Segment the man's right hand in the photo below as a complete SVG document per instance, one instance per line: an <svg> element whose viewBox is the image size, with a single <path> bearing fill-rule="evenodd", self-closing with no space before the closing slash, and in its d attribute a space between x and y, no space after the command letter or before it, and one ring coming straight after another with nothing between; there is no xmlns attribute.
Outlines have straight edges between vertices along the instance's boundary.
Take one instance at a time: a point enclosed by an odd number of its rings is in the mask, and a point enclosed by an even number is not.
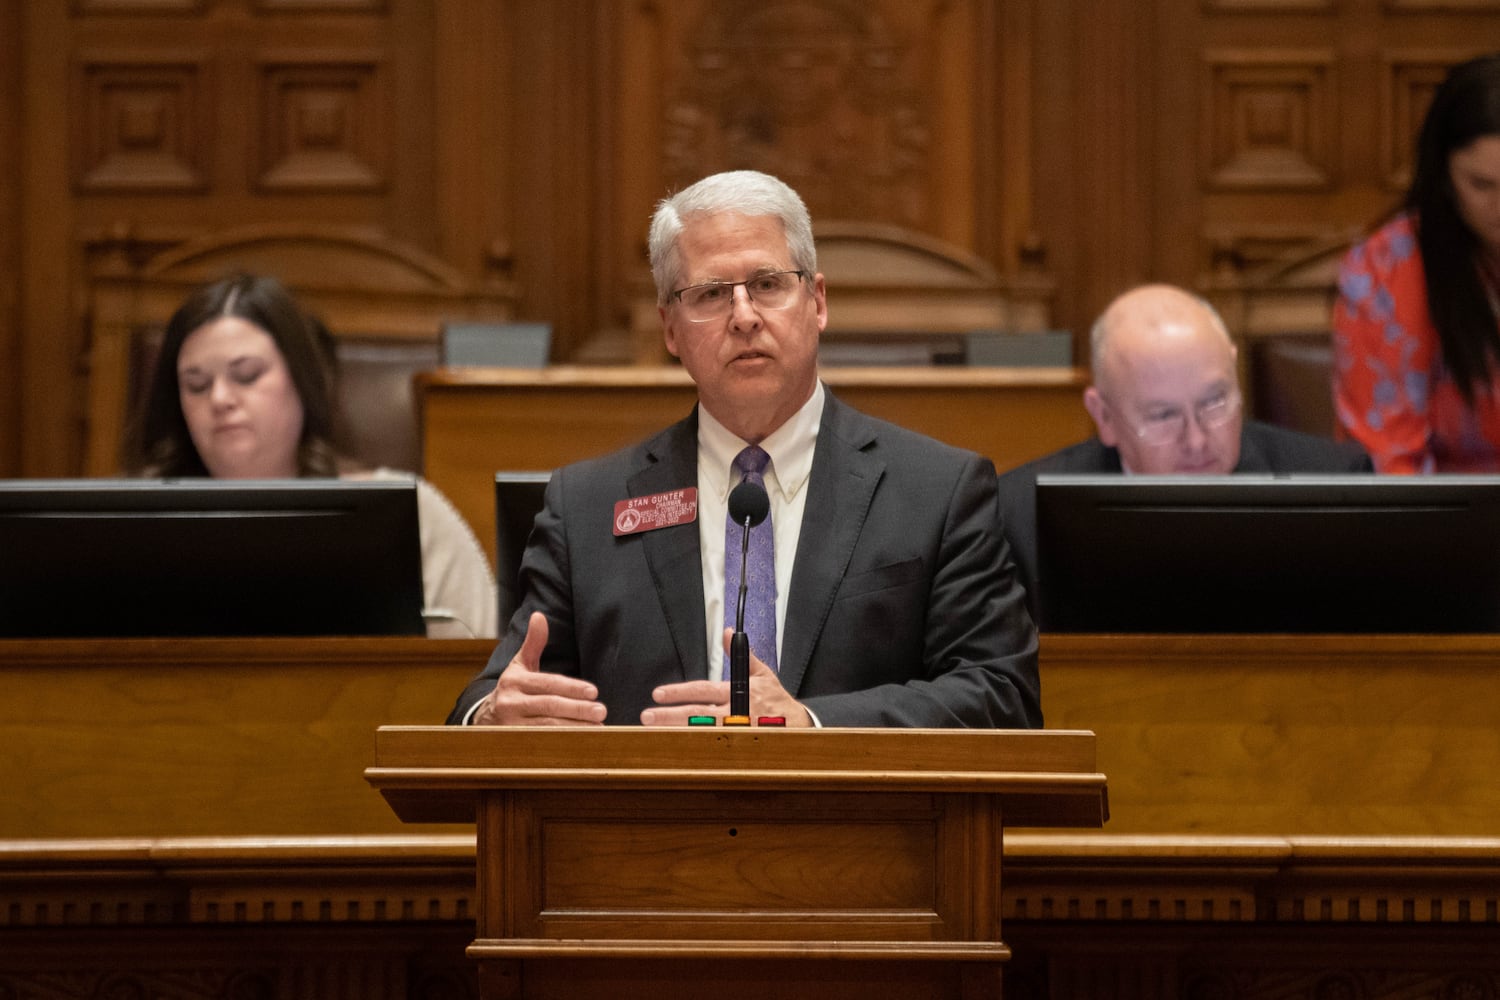
<svg viewBox="0 0 1500 1000"><path fill-rule="evenodd" d="M495 687L479 705L471 720L473 725L570 725L593 726L602 725L607 713L606 706L599 702L597 688L589 682L540 669L540 659L547 642L548 626L545 615L533 611L528 621L527 632L520 649L500 676Z"/></svg>

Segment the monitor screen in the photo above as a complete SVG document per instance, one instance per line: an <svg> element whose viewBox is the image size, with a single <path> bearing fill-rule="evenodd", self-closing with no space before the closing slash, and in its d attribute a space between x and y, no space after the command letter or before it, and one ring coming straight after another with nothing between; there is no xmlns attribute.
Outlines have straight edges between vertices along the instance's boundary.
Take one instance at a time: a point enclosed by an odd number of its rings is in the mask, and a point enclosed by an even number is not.
<svg viewBox="0 0 1500 1000"><path fill-rule="evenodd" d="M535 518L544 505L545 491L552 473L535 471L503 471L495 473L496 511L496 564L499 599L499 622L502 633L508 624L518 602L518 572Z"/></svg>
<svg viewBox="0 0 1500 1000"><path fill-rule="evenodd" d="M254 481L81 479L77 480L0 480L0 637L237 636L424 634L421 562L415 483L311 479Z"/></svg>
<svg viewBox="0 0 1500 1000"><path fill-rule="evenodd" d="M1500 477L1263 476L1155 477L1043 474L1036 486L1038 625L1046 632L1392 633L1500 631Z"/></svg>

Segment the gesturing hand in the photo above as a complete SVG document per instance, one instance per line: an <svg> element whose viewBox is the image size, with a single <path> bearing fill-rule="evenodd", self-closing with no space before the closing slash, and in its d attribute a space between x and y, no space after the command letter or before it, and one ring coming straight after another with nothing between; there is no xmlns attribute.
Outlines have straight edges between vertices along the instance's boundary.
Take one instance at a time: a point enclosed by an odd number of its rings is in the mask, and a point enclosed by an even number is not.
<svg viewBox="0 0 1500 1000"><path fill-rule="evenodd" d="M598 691L593 684L580 679L542 670L539 661L548 639L548 626L545 615L533 611L528 621L527 631L520 649L500 676L495 687L479 705L471 722L478 725L603 725L607 712L606 706L598 701Z"/></svg>

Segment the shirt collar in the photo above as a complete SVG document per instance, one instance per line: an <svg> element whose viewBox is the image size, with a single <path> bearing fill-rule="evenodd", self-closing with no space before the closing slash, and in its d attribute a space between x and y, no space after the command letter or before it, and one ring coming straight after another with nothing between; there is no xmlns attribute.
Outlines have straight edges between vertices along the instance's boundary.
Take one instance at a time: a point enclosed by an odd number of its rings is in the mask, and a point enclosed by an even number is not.
<svg viewBox="0 0 1500 1000"><path fill-rule="evenodd" d="M826 395L819 379L810 398L792 416L758 445L771 457L765 481L768 492L777 489L785 502L794 499L809 478ZM701 483L713 484L722 500L738 480L732 480L732 465L736 456L748 444L730 431L700 405L698 439ZM711 474L704 478L702 470Z"/></svg>

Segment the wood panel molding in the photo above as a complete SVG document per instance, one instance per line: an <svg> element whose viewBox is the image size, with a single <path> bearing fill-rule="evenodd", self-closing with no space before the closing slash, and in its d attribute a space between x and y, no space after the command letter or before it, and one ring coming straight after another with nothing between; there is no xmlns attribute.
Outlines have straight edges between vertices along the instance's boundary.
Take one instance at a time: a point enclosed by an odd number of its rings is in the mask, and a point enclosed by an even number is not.
<svg viewBox="0 0 1500 1000"><path fill-rule="evenodd" d="M203 52L153 53L129 52L83 54L74 67L74 86L79 114L74 120L75 188L79 193L132 192L200 193L208 190L214 137L212 106L213 99L210 60Z"/></svg>
<svg viewBox="0 0 1500 1000"><path fill-rule="evenodd" d="M0 187L0 354L13 361L0 367L0 476L20 475L25 370L17 361L24 356L26 341L23 331L21 299L22 295L21 263L23 259L22 206L23 165L21 136L22 38L22 5L20 0L0 0Z"/></svg>
<svg viewBox="0 0 1500 1000"><path fill-rule="evenodd" d="M1027 333L1050 329L1056 282L1042 270L1002 275L990 262L961 247L913 230L890 224L834 221L814 223L819 270L826 278L830 305L828 324L820 339L829 346L932 345L963 355L962 335L977 332ZM636 364L674 364L664 347L653 286L641 286L633 303L631 330Z"/></svg>
<svg viewBox="0 0 1500 1000"><path fill-rule="evenodd" d="M1335 53L1326 50L1296 51L1209 50L1204 57L1202 138L1206 186L1218 190L1301 190L1326 188L1334 182L1337 144Z"/></svg>
<svg viewBox="0 0 1500 1000"><path fill-rule="evenodd" d="M1192 1000L1270 1000L1275 997L1487 1000L1500 988L1500 839L1145 836L1051 832L1007 834L1003 854L1004 890L999 912L1004 940L1014 955L1005 970L1006 997L1109 1000L1177 995ZM185 1000L274 997L454 1000L476 996L475 974L463 950L475 933L476 865L471 834L329 838L222 837L0 842L0 996L67 998L170 996Z"/></svg>
<svg viewBox="0 0 1500 1000"><path fill-rule="evenodd" d="M6 888L0 912L0 927L332 922L337 923L472 920L474 835L462 834L416 836L153 838L109 840L0 841L0 881Z"/></svg>
<svg viewBox="0 0 1500 1000"><path fill-rule="evenodd" d="M1382 69L1384 74L1382 113L1380 125L1379 147L1385 185L1394 192L1404 192L1410 183L1416 148L1422 124L1434 92L1452 67L1487 50L1476 48L1441 50L1392 50L1384 53Z"/></svg>
<svg viewBox="0 0 1500 1000"><path fill-rule="evenodd" d="M896 29L881 5L852 0L822 0L794 5L729 2L701 4L697 15L687 17L665 97L661 172L669 190L676 190L727 166L752 167L780 176L803 196L815 218L860 219L910 226L923 224L932 214L929 173L934 152L933 104L921 98L935 84L919 49L932 43L934 3L923 3L920 37Z"/></svg>
<svg viewBox="0 0 1500 1000"><path fill-rule="evenodd" d="M1004 919L1028 921L1224 923L1488 925L1500 930L1500 838L1273 837L1014 832L1006 834ZM308 837L244 836L77 840L0 840L0 883L7 903L0 907L0 928L193 924L446 922L472 920L476 911L474 835L463 833Z"/></svg>
<svg viewBox="0 0 1500 1000"><path fill-rule="evenodd" d="M261 221L359 226L435 253L471 280L518 281L517 316L552 323L558 361L623 363L661 355L643 351L634 310L646 278L642 236L653 205L665 192L717 169L756 165L783 175L806 196L815 220L897 226L979 257L1004 279L1052 281L1048 326L1083 331L1112 296L1146 279L1192 286L1255 268L1292 245L1250 227L1300 229L1312 240L1374 222L1405 185L1415 127L1442 69L1498 37L1500 0L967 0L809 0L770 6L750 0L506 0L65 0L44 5L8 0L17 61L6 103L17 192L14 420L2 421L19 472L56 475L83 472L91 239L124 221L134 233L178 241Z"/></svg>
<svg viewBox="0 0 1500 1000"><path fill-rule="evenodd" d="M256 66L261 98L256 185L263 191L288 192L383 191L388 183L388 164L391 158L385 61L378 53L318 52L262 54Z"/></svg>
<svg viewBox="0 0 1500 1000"><path fill-rule="evenodd" d="M1286 837L1007 833L1004 869L1007 879L1005 912L1008 919L1134 922L1416 924L1487 925L1500 932L1500 840L1485 838Z"/></svg>

